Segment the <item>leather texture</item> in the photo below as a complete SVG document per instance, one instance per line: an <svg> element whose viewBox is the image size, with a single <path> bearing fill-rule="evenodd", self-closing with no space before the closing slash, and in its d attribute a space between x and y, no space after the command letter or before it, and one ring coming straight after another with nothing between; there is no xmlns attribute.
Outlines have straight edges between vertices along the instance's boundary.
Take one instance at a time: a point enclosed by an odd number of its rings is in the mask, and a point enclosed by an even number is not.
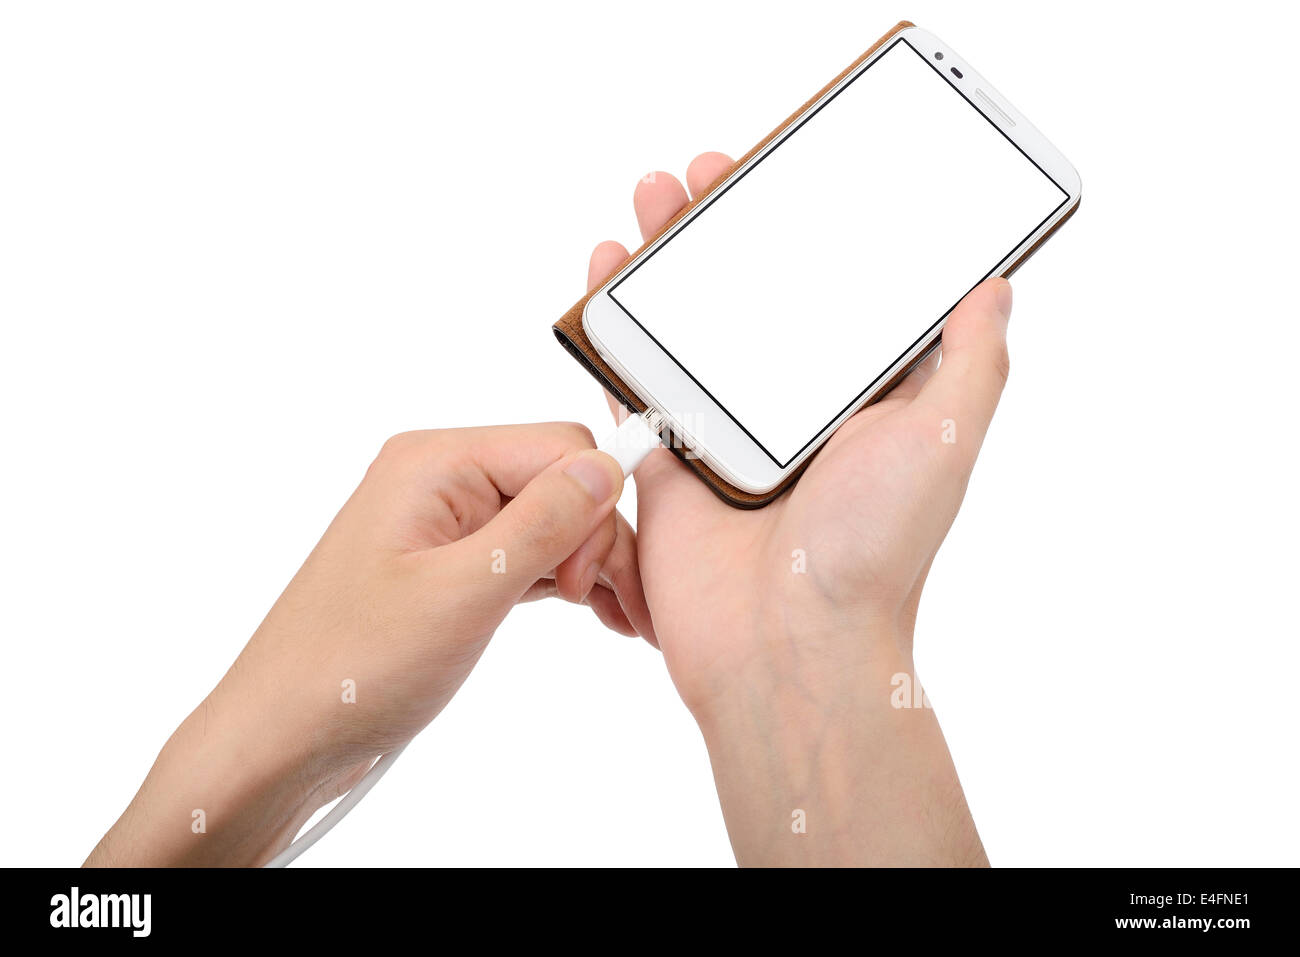
<svg viewBox="0 0 1300 957"><path fill-rule="evenodd" d="M552 327L556 338L619 402L635 414L644 411L646 405L614 372L603 360L586 335L582 323L583 311L592 294L686 215L743 165L881 47L900 32L915 25L908 21L902 20L721 175L698 197L689 203L584 297L572 306ZM700 459L688 453L680 441L670 438L669 448L680 458L724 501L737 508L754 509L769 504L794 484L803 470L815 458L815 454L780 484L768 492L750 493L736 487L720 477ZM1078 204L1003 274L1009 276L1077 209ZM894 377L877 396L882 397L940 344L937 340L930 349Z"/></svg>

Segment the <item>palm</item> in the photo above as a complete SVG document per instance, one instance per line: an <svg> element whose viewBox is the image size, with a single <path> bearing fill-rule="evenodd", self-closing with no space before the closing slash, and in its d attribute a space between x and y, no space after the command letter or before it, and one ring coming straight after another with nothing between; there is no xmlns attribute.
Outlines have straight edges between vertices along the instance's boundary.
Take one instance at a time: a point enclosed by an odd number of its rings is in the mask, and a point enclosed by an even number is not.
<svg viewBox="0 0 1300 957"><path fill-rule="evenodd" d="M669 669L680 687L720 680L742 668L759 630L757 616L799 614L810 605L876 589L906 596L918 590L933 549L908 531L914 520L918 459L909 453L914 425L902 414L909 397L893 396L854 417L828 442L791 491L763 509L743 512L722 502L682 464L663 451L638 474L638 549L643 585Z"/></svg>

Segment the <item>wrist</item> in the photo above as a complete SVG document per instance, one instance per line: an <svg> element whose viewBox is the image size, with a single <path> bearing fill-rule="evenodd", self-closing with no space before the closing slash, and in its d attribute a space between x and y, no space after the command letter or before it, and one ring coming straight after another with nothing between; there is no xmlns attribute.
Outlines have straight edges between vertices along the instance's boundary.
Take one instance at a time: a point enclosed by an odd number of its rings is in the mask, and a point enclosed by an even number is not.
<svg viewBox="0 0 1300 957"><path fill-rule="evenodd" d="M710 668L707 677L697 668L683 694L706 739L727 734L730 728L769 713L779 717L840 711L866 704L896 673L912 673L912 633L893 616L867 607L846 609L821 603L782 602L773 608L755 607L747 620L736 624L749 632L738 644L744 653L732 655L726 668Z"/></svg>
<svg viewBox="0 0 1300 957"><path fill-rule="evenodd" d="M263 863L289 840L314 809L313 797L319 790L308 751L270 715L233 700L222 683L182 723L165 744L137 795L86 862L90 865L125 866L249 866Z"/></svg>
<svg viewBox="0 0 1300 957"><path fill-rule="evenodd" d="M987 862L937 720L916 681L908 636L883 627L869 636L850 633L833 636L807 632L786 635L775 646L765 637L767 663L739 668L726 693L715 696L695 712L710 755L725 820L739 863L785 865L978 864Z"/></svg>

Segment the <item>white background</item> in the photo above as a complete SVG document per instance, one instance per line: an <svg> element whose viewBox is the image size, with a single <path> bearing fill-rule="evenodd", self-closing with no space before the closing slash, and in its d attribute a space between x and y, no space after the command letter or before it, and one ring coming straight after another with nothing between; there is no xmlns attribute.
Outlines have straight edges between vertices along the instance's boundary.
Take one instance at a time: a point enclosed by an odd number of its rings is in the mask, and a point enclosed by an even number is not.
<svg viewBox="0 0 1300 957"><path fill-rule="evenodd" d="M1294 187L1297 13L1284 5L1236 3L1229 17L1187 4L908 4L344 4L8 3L0 16L0 488L3 777L1 863L78 864L128 801L167 735L222 674L389 434L409 428L576 418L601 431L608 413L594 384L553 341L548 325L582 293L589 248L606 237L636 245L631 188L651 168L682 172L696 151L743 152L903 15L939 34L985 75L1073 159L1086 184L1082 211L1017 275L1012 378L960 516L930 576L917 635L920 672L935 703L994 864L1300 864L1297 828L1295 554L1296 191ZM730 864L704 746L652 649L600 630L586 610L552 602L513 613L460 694L360 808L300 864Z"/></svg>

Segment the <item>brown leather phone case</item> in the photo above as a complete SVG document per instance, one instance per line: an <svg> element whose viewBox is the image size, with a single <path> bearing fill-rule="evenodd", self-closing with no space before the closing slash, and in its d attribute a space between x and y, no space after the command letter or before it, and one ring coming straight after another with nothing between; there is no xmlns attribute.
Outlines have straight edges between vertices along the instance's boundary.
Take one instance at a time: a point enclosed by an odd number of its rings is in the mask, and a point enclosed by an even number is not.
<svg viewBox="0 0 1300 957"><path fill-rule="evenodd" d="M606 364L585 334L582 323L583 310L592 293L587 293L552 326L556 338L617 400L634 413L644 412L645 404ZM682 209L609 275L614 275L676 223L731 175L864 61L899 32L913 26L909 21L901 21L714 181L702 194ZM779 485L770 491L756 494L741 490L722 479L700 459L688 454L680 441L670 440L668 445L719 497L732 506L747 509L758 508L768 504L792 486L813 456ZM1076 210L1076 206L1002 275L1009 276ZM918 363L924 359L923 355L892 379L878 395L882 397ZM595 289L604 285L607 277Z"/></svg>

